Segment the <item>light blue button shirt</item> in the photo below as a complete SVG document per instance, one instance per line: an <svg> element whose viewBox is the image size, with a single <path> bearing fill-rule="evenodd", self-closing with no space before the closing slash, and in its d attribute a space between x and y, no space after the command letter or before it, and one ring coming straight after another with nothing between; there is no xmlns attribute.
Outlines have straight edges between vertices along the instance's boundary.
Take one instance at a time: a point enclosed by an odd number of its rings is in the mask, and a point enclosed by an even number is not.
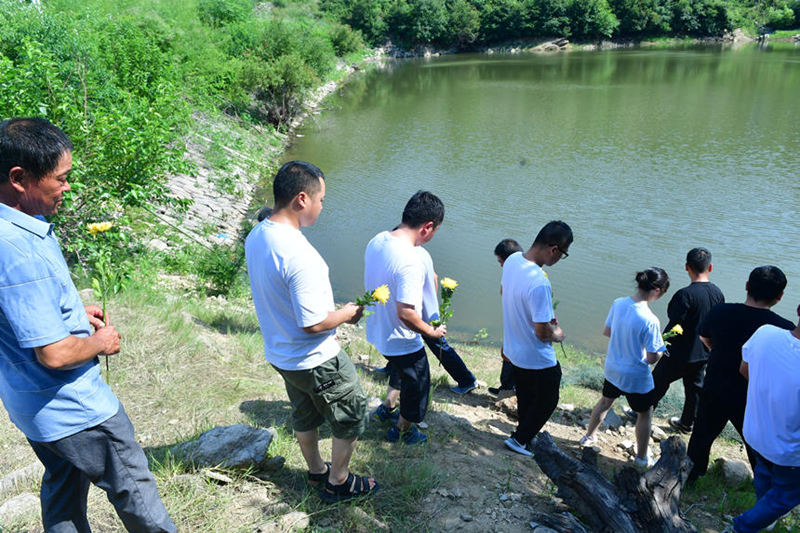
<svg viewBox="0 0 800 533"><path fill-rule="evenodd" d="M33 348L47 345L71 336L86 337L91 334L91 326L62 254L51 224L39 217L32 217L0 203L0 397L12 421L30 440L44 442L55 441L104 422L118 412L119 401L101 377L98 359L94 359L77 368L65 371L48 369L38 362Z"/></svg>

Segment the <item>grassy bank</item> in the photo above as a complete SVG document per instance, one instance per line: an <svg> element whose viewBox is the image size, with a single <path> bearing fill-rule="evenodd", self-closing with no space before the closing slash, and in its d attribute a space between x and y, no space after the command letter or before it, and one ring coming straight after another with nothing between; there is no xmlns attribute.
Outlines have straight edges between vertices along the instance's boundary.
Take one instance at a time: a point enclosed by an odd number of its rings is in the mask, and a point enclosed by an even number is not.
<svg viewBox="0 0 800 533"><path fill-rule="evenodd" d="M207 297L194 289L195 281L162 273L156 264L142 263L126 291L114 298L109 310L123 337L122 352L111 358L107 380L123 402L149 455L165 504L182 531L246 532L274 531L305 513L309 531L440 531L460 522L466 531L479 531L494 519L504 531L525 531L531 512L554 512L553 488L533 462L505 451L501 442L515 423L493 407L493 399L483 389L462 397L449 392L450 379L431 357L434 391L428 420L431 443L418 449L389 444L382 439L385 428L371 424L354 454L353 470L376 476L384 488L373 498L357 506L324 506L305 480L305 465L288 425L290 409L280 376L264 362L261 334L246 288L236 298ZM275 473L223 471L233 481L222 484L171 458L164 450L215 426L240 423L279 429L269 453L286 457L285 468ZM690 518L710 531L721 529L725 514L736 514L753 502L750 486L727 488L718 476L712 476L684 495L683 505ZM600 357L566 347L566 355L558 354L565 372L560 402L573 404L583 417L599 396L602 374ZM384 362L365 341L363 325L341 329L340 340L358 367L363 386L373 403L385 393L385 379L372 370ZM0 421L0 472L5 474L37 461L22 435L6 418ZM496 385L501 364L496 347L468 344L455 345L479 380ZM96 531L124 531L102 492L93 487L90 498L90 519ZM561 445L574 450L582 430L574 419L559 410L545 429L555 435ZM37 515L13 524L3 524L4 531L41 531ZM737 442L724 440L715 445L714 454L743 457ZM666 417L676 414L681 400L677 389L668 395L668 407L657 414ZM610 475L623 464L610 448L601 464ZM511 492L520 495L520 501L507 508L498 498ZM330 454L330 434L323 429L323 455ZM35 480L17 490L38 491ZM471 514L473 523L462 522L461 514Z"/></svg>

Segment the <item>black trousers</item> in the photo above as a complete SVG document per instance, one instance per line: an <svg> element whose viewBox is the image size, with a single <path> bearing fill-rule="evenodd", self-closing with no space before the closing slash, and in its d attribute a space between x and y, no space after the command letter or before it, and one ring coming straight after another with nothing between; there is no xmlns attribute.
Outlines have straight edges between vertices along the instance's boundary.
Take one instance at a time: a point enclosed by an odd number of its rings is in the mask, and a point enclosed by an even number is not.
<svg viewBox="0 0 800 533"><path fill-rule="evenodd" d="M680 422L687 426L692 426L696 418L700 393L703 383L707 361L691 362L680 361L670 357L663 357L653 370L655 401L654 410L667 392L671 384L680 379L684 382L684 403Z"/></svg>
<svg viewBox="0 0 800 533"><path fill-rule="evenodd" d="M690 474L690 479L694 479L706 473L708 466L711 447L715 439L720 435L726 424L730 421L745 443L745 447L751 467L755 470L756 462L756 455L750 446L744 441L743 428L745 409L745 402L733 401L720 397L713 393L705 391L701 393L697 416L690 439L687 452L688 457L693 461L694 465Z"/></svg>
<svg viewBox="0 0 800 533"><path fill-rule="evenodd" d="M424 347L417 351L406 355L385 357L389 360L389 385L393 388L400 390L400 413L403 418L411 422L418 423L423 420L427 411L428 400L430 392L430 371L426 353Z"/></svg>
<svg viewBox="0 0 800 533"><path fill-rule="evenodd" d="M519 422L516 430L511 436L519 443L526 444L538 433L550 417L558 404L560 383L562 374L560 364L558 363L553 367L537 370L523 369L513 365L514 378L516 383L516 395L518 402L518 414Z"/></svg>

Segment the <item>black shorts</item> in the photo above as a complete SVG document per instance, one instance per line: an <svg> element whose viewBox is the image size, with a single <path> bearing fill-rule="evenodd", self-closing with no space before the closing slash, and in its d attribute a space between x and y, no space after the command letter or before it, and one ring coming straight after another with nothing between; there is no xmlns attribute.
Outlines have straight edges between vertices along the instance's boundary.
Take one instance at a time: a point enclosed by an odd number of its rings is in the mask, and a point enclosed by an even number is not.
<svg viewBox="0 0 800 533"><path fill-rule="evenodd" d="M400 413L403 418L411 422L418 423L423 420L427 410L428 399L430 392L430 373L427 356L424 347L410 354L398 356L384 356L388 360L389 382L390 387L400 390Z"/></svg>
<svg viewBox="0 0 800 533"><path fill-rule="evenodd" d="M607 380L604 380L602 394L605 398L615 399L623 395L625 396L631 409L638 413L647 411L656 403L655 392L655 388L646 393L627 393L621 390Z"/></svg>

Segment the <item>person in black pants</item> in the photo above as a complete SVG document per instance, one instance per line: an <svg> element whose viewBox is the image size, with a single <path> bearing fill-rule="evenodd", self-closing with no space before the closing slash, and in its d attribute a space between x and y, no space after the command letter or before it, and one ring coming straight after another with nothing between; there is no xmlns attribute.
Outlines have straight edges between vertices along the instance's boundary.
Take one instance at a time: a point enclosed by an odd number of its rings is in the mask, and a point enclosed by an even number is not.
<svg viewBox="0 0 800 533"><path fill-rule="evenodd" d="M685 265L691 284L677 291L670 301L668 307L668 322L664 331L669 331L678 324L682 327L683 333L670 340L668 356L661 359L653 370L655 407L667 392L672 382L683 379L685 399L682 414L669 420L671 426L681 432L690 433L694 422L708 358L708 351L699 339L697 328L712 307L724 301L723 292L708 279L713 268L710 252L704 248L694 248L687 253Z"/></svg>
<svg viewBox="0 0 800 533"><path fill-rule="evenodd" d="M513 372L513 366L504 354L501 346L501 354L502 364L500 378L500 387L488 387L489 394L499 395L504 391L513 391L515 387ZM521 246L515 239L504 239L495 246L494 253L501 268L503 267L505 261L511 254L524 251Z"/></svg>
<svg viewBox="0 0 800 533"><path fill-rule="evenodd" d="M794 324L769 310L782 298L787 281L783 272L775 266L763 266L752 270L746 285L747 297L744 303L731 304L723 303L712 308L698 329L700 340L709 348L710 353L696 419L689 443L687 454L694 464L688 482L692 482L707 471L711 446L729 421L745 441L742 432L746 405L747 381L740 371L742 359L742 346L761 325L770 324L789 330L794 329ZM749 445L744 442L751 466L755 468L755 455Z"/></svg>
<svg viewBox="0 0 800 533"><path fill-rule="evenodd" d="M504 335L503 348L505 354L512 363L516 387L519 423L515 431L504 442L507 448L522 455L532 456L531 441L550 417L558 402L561 371L552 343L564 341L564 333L558 323L553 310L551 286L547 274L543 271L542 266L552 266L562 259L568 257L568 249L573 241L573 235L569 226L561 221L551 221L541 229L530 249L525 252L517 252L508 257L503 267L502 286L502 303L504 323Z"/></svg>

